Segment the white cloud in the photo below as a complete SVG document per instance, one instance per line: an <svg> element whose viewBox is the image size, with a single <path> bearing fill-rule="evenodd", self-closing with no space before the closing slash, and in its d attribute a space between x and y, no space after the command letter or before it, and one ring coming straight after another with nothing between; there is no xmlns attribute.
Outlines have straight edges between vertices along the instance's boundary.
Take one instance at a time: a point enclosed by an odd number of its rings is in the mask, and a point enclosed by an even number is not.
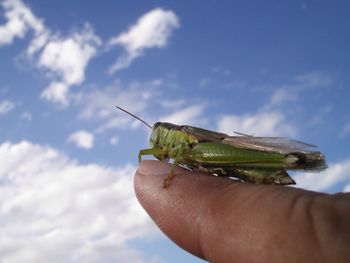
<svg viewBox="0 0 350 263"><path fill-rule="evenodd" d="M84 69L89 61L96 53L96 48L100 43L100 39L95 35L90 26L86 26L82 32L77 32L66 38L58 38L50 40L43 49L38 62L39 67L48 69L62 78L67 85L80 84L84 79Z"/></svg>
<svg viewBox="0 0 350 263"><path fill-rule="evenodd" d="M46 100L64 105L68 105L69 101L69 91L72 85L79 85L85 80L85 70L89 62L97 54L97 49L101 44L100 38L95 35L92 28L88 24L79 32L77 31L66 37L62 37L57 34L52 34L44 25L41 19L37 18L28 7L19 0L7 0L2 3L5 10L5 16L8 22L4 25L0 26L0 45L10 44L15 37L23 38L26 32L30 29L34 30L34 35L27 49L27 55L29 59L35 59L36 66L45 71L51 82L46 89L42 92L41 97Z"/></svg>
<svg viewBox="0 0 350 263"><path fill-rule="evenodd" d="M296 128L287 122L285 116L281 112L275 111L263 111L255 114L246 114L241 116L235 115L225 115L220 118L218 122L218 130L226 133L231 134L235 131L258 136L295 136L297 132Z"/></svg>
<svg viewBox="0 0 350 263"><path fill-rule="evenodd" d="M42 33L45 30L42 21L33 15L30 9L19 0L6 0L1 3L5 11L5 16L7 20L6 24L0 26L0 46L2 45L11 44L16 37L23 38L28 30L30 29L34 30L35 34L38 35Z"/></svg>
<svg viewBox="0 0 350 263"><path fill-rule="evenodd" d="M130 65L133 60L142 55L145 49L154 48L161 48L165 47L172 32L175 28L179 27L179 22L177 16L172 11L168 11L158 8L145 14L138 19L137 23L130 28L127 32L124 32L113 38L109 42L109 46L119 45L125 48L126 54L122 55L110 69L110 73L126 68Z"/></svg>
<svg viewBox="0 0 350 263"><path fill-rule="evenodd" d="M145 89L139 86L123 87L119 82L114 85L110 86L106 88L98 89L88 93L80 93L77 97L78 103L82 104L82 110L79 117L86 119L96 118L99 119L105 119L117 115L121 112L116 109L115 106L120 106L126 109L131 111L136 114L142 112L146 107L148 102L151 98L151 93ZM123 112L122 116L126 116Z"/></svg>
<svg viewBox="0 0 350 263"><path fill-rule="evenodd" d="M340 187L344 191L350 191L350 159L348 159L335 163L329 164L329 168L319 173L299 173L293 177L297 183L297 187L303 188L316 191L322 191L329 192L331 188L336 187Z"/></svg>
<svg viewBox="0 0 350 263"><path fill-rule="evenodd" d="M4 100L0 102L0 115L4 115L8 113L12 110L14 109L15 105L12 101L8 100Z"/></svg>
<svg viewBox="0 0 350 263"><path fill-rule="evenodd" d="M67 105L68 103L68 97L69 87L66 83L53 81L50 84L41 94L41 98L45 99L49 101L60 103L63 105Z"/></svg>
<svg viewBox="0 0 350 263"><path fill-rule="evenodd" d="M91 133L83 130L79 130L79 131L73 133L69 136L68 140L69 142L73 142L77 147L85 149L90 149L93 147L94 143L94 135Z"/></svg>
<svg viewBox="0 0 350 263"><path fill-rule="evenodd" d="M175 112L169 115L161 117L160 121L173 123L179 125L184 124L188 124L193 125L200 122L199 118L200 118L204 110L204 106L202 105L194 105L182 109Z"/></svg>
<svg viewBox="0 0 350 263"><path fill-rule="evenodd" d="M1 182L0 193L1 202L0 207L1 226L0 231L0 254L3 262L110 262L144 262L142 253L129 247L128 242L136 238L144 238L155 233L155 227L138 203L133 190L133 174L136 168L128 164L121 168L106 167L94 164L82 165L52 148L34 144L25 141L15 144L7 142L0 145L0 178Z"/></svg>
<svg viewBox="0 0 350 263"><path fill-rule="evenodd" d="M186 100L179 98L175 100L170 98L168 94L163 93L163 89L159 89L159 85L158 81L134 82L125 85L119 81L105 88L100 88L87 92L81 92L75 96L75 102L81 110L78 117L87 121L97 121L101 123L94 132L101 133L110 129L135 129L140 127L149 129L138 120L117 109L115 106L119 106L141 118L152 126L157 121L167 121L179 124L200 125L205 123L206 119L203 114L205 109L205 103L199 102L187 107L188 103ZM162 85L167 86L166 82Z"/></svg>
<svg viewBox="0 0 350 263"><path fill-rule="evenodd" d="M269 102L264 106L264 110L269 110L274 109L279 106L283 106L287 105L290 108L290 104L286 104L289 103L297 101L298 97L300 97L301 93L313 89L321 89L329 87L334 81L330 75L322 72L317 71L313 71L305 74L300 74L295 77L288 83L281 84L278 88L276 88L270 85L263 85L259 88L261 89L273 91L272 92Z"/></svg>
<svg viewBox="0 0 350 263"><path fill-rule="evenodd" d="M235 131L258 136L288 136L293 137L297 135L298 131L296 126L288 121L289 119L293 119L294 110L298 110L296 106L292 107L288 104L288 111L281 110L286 104L297 100L298 95L307 90L328 87L333 81L329 75L317 71L306 74L298 75L289 83L282 85L276 89L267 84L260 87L266 90L273 90L271 95L266 104L264 105L255 113L240 115L225 115L218 119L218 130L231 134ZM323 121L323 119L332 109L331 105L327 105L318 112L318 113L309 123L313 125ZM218 72L222 69L214 67L213 71Z"/></svg>
<svg viewBox="0 0 350 263"><path fill-rule="evenodd" d="M50 31L47 28L38 34L36 34L34 38L33 37L26 51L28 57L31 58L32 58L33 55L44 47L50 39L51 35Z"/></svg>
<svg viewBox="0 0 350 263"><path fill-rule="evenodd" d="M117 129L134 128L138 127L139 121L138 121L134 119L130 116L124 115L126 116L120 116L112 117L103 122L97 129L96 132L100 133L110 129Z"/></svg>
<svg viewBox="0 0 350 263"><path fill-rule="evenodd" d="M280 88L276 90L275 90L272 95L270 99L270 102L267 107L271 107L276 106L284 102L292 101L296 100L296 92L292 89L284 88Z"/></svg>
<svg viewBox="0 0 350 263"><path fill-rule="evenodd" d="M52 37L44 46L38 60L38 67L48 71L48 77L54 80L51 83L43 92L41 96L49 101L62 103L63 104L68 104L69 100L68 95L69 88L73 85L79 85L85 80L85 70L89 62L97 53L97 48L101 43L100 39L95 34L90 26L86 25L84 29L80 32L76 32L66 38Z"/></svg>
<svg viewBox="0 0 350 263"><path fill-rule="evenodd" d="M120 82L116 82L116 83L105 88L101 88L88 92L80 92L75 98L75 102L80 106L81 110L79 114L79 118L89 120L102 121L102 124L95 131L99 133L109 129L119 128L122 129L139 127L140 123L139 121L124 113L117 109L115 106L119 106L137 115L137 116L145 118L145 120L150 120L145 115L146 110L152 101L155 101L160 92L153 90L157 89L157 84L152 82L141 83L135 82L125 86Z"/></svg>

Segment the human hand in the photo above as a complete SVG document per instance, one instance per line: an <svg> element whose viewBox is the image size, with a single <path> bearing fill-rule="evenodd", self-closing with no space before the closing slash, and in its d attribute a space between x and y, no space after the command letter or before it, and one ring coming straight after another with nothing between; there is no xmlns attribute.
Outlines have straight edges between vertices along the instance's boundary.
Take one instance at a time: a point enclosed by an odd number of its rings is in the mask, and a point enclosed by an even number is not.
<svg viewBox="0 0 350 263"><path fill-rule="evenodd" d="M142 161L135 175L135 192L140 203L164 233L182 248L195 255L211 262L338 262L350 262L350 194L329 195L288 187L269 185L258 185L236 182L227 178L204 175L178 167L176 171L176 176L167 190L161 187L163 179L169 173L170 165L160 161Z"/></svg>

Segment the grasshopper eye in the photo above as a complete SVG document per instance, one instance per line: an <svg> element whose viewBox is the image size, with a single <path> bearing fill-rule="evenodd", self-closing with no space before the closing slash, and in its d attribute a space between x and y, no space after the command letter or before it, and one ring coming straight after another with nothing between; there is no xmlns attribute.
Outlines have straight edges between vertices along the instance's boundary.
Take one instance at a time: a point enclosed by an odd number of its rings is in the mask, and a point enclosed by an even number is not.
<svg viewBox="0 0 350 263"><path fill-rule="evenodd" d="M155 147L157 144L158 146L159 138L160 140L159 131L158 129L154 128L150 137L150 143L152 147ZM155 127L155 125L153 126Z"/></svg>
<svg viewBox="0 0 350 263"><path fill-rule="evenodd" d="M157 128L157 127L161 125L161 122L156 122L153 126L153 130Z"/></svg>

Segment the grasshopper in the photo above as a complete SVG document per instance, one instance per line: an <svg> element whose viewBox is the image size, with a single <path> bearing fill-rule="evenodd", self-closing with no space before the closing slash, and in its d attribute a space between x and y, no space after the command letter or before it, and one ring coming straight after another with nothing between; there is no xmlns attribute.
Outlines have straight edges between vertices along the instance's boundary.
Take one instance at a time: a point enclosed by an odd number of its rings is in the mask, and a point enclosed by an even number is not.
<svg viewBox="0 0 350 263"><path fill-rule="evenodd" d="M164 180L162 187L168 188L175 174L175 169L177 165L181 165L189 169L198 171L213 175L231 177L244 181L256 184L267 184L286 185L295 184L295 182L288 174L286 170L295 170L318 171L325 169L326 167L325 157L321 152L310 150L314 145L282 137L256 137L238 133L241 136L230 136L226 134L192 126L186 125L177 125L165 122L156 122L153 127L140 118L117 106L117 108L139 120L152 129L152 133L150 137L150 148L140 150L138 156L138 160L141 161L143 155L152 155L162 161L173 160L169 173Z"/></svg>

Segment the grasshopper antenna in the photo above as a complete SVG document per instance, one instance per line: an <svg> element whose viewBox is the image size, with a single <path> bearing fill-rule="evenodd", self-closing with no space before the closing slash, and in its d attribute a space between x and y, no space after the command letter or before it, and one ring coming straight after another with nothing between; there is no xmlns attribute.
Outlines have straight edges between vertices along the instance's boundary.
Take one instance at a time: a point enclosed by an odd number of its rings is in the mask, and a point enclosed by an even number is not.
<svg viewBox="0 0 350 263"><path fill-rule="evenodd" d="M150 125L146 122L140 118L131 113L124 109L118 106L116 106L116 108L124 112L133 117L137 119L147 126L151 129L153 129L151 125Z"/></svg>
<svg viewBox="0 0 350 263"><path fill-rule="evenodd" d="M239 132L235 131L234 132L235 134L247 137L254 137L254 135L251 135Z"/></svg>

